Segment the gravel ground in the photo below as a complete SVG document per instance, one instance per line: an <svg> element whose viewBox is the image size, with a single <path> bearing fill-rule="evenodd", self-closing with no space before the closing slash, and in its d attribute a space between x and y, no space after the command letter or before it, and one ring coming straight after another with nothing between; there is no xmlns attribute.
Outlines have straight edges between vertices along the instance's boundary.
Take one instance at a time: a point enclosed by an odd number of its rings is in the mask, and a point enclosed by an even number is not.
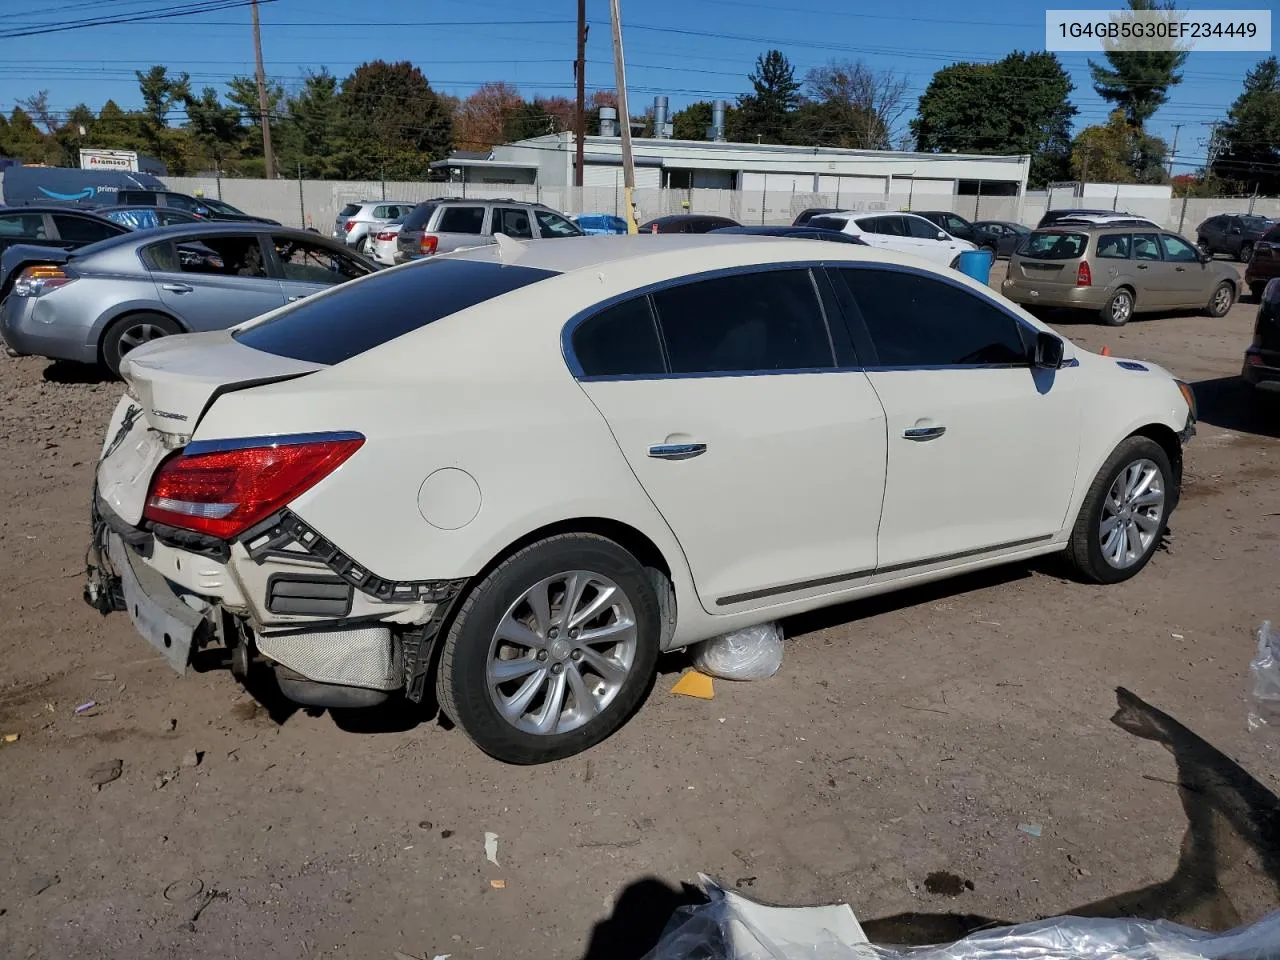
<svg viewBox="0 0 1280 960"><path fill-rule="evenodd" d="M1054 563L1015 566L790 621L788 654L777 677L757 684L720 684L711 703L669 695L682 658L669 657L643 709L619 734L583 757L534 769L499 766L429 714L350 719L259 704L221 670L175 677L119 614L103 619L80 601L91 470L118 387L87 371L30 358L0 363L0 474L11 504L0 517L0 734L20 734L0 748L0 957L435 957L639 957L702 870L758 899L785 904L849 901L875 940L925 942L957 936L973 926L1064 913L1159 916L1217 929L1257 917L1280 901L1279 742L1247 731L1245 689L1254 628L1267 616L1280 621L1275 572L1280 566L1280 414L1258 408L1236 378L1256 307L1241 303L1223 321L1186 315L1138 321L1118 332L1078 321L1059 328L1083 346L1161 363L1196 385L1203 421L1187 455L1187 485L1168 546L1136 580L1115 588L1086 587L1064 580ZM485 861L484 832L498 833L497 865Z"/></svg>

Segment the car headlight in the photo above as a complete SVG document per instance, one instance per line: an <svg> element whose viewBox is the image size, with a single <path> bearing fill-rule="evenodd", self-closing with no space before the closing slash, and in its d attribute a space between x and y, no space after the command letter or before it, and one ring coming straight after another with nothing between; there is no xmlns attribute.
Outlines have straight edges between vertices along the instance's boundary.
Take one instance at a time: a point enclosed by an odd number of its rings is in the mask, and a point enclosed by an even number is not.
<svg viewBox="0 0 1280 960"><path fill-rule="evenodd" d="M1181 380L1176 379L1174 381L1188 406L1191 415L1193 419L1198 419L1196 398L1192 387L1187 383Z"/></svg>

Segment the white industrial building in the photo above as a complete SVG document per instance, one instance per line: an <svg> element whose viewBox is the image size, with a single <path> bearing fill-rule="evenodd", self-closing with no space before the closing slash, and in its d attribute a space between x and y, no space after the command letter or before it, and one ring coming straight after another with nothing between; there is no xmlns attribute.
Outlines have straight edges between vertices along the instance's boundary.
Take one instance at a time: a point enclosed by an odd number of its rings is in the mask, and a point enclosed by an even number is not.
<svg viewBox="0 0 1280 960"><path fill-rule="evenodd" d="M821 194L837 198L910 197L912 202L958 196L1020 197L1025 193L1030 161L1028 156L911 153L725 142L722 138L701 141L632 137L637 189L711 189L766 193ZM466 184L504 184L559 188L574 185L575 141L572 132L561 132L495 146L487 157L457 155L431 165L447 172L451 182ZM601 110L602 136L586 136L583 184L587 187L615 187L621 180L621 139L612 133L616 122L611 109ZM666 119L665 98L658 98L654 117ZM708 133L713 137L723 129L720 112ZM660 119L654 124L659 131L671 128Z"/></svg>

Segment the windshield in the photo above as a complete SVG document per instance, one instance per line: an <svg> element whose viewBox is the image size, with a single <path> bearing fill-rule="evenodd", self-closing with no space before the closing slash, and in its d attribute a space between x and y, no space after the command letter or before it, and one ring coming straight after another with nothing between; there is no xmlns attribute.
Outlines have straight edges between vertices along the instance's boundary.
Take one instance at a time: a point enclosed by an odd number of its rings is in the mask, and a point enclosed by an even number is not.
<svg viewBox="0 0 1280 960"><path fill-rule="evenodd" d="M1254 215L1242 215L1240 219L1242 226L1247 229L1266 229L1273 221L1265 217Z"/></svg>
<svg viewBox="0 0 1280 960"><path fill-rule="evenodd" d="M1025 258L1045 260L1069 260L1079 258L1087 246L1088 238L1087 234L1055 231L1035 231L1029 235L1019 248L1018 253Z"/></svg>
<svg viewBox="0 0 1280 960"><path fill-rule="evenodd" d="M207 198L202 198L203 204L216 212L226 214L232 214L241 216L245 216L244 212L231 205L219 200Z"/></svg>

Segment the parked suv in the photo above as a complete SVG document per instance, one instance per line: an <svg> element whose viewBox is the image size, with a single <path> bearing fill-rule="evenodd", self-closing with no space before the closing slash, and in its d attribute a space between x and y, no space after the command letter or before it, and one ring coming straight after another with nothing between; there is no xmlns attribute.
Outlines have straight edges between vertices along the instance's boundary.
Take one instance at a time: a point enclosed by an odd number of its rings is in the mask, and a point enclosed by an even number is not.
<svg viewBox="0 0 1280 960"><path fill-rule="evenodd" d="M505 199L472 200L464 199L443 199L420 204L406 218L398 236L396 262L400 263L440 253L492 243L493 234L502 233L514 239L546 239L583 236L583 231L565 217L545 205Z"/></svg>
<svg viewBox="0 0 1280 960"><path fill-rule="evenodd" d="M1256 242L1244 274L1244 280L1254 298L1260 299L1266 286L1271 279L1280 276L1280 225L1275 225Z"/></svg>
<svg viewBox="0 0 1280 960"><path fill-rule="evenodd" d="M1272 281L1260 293L1260 305L1256 317L1252 343L1246 351L1242 371L1242 378L1259 390L1274 398L1280 395L1280 281Z"/></svg>
<svg viewBox="0 0 1280 960"><path fill-rule="evenodd" d="M373 256L373 246L379 228L408 215L415 207L414 203L406 201L359 201L346 204L336 218L332 238L346 242L350 246L359 249L367 256Z"/></svg>
<svg viewBox="0 0 1280 960"><path fill-rule="evenodd" d="M1227 315L1238 293L1239 278L1233 266L1215 262L1177 234L1141 225L1098 225L1061 223L1058 227L1034 230L1013 254L1001 292L1012 301L1030 307L1057 307L1096 311L1105 325L1122 326L1137 312L1199 308L1218 318Z"/></svg>
<svg viewBox="0 0 1280 960"><path fill-rule="evenodd" d="M1256 243L1273 227L1277 225L1275 221L1261 216L1238 214L1212 216L1197 227L1197 246L1208 255L1225 254L1247 263L1252 258Z"/></svg>

